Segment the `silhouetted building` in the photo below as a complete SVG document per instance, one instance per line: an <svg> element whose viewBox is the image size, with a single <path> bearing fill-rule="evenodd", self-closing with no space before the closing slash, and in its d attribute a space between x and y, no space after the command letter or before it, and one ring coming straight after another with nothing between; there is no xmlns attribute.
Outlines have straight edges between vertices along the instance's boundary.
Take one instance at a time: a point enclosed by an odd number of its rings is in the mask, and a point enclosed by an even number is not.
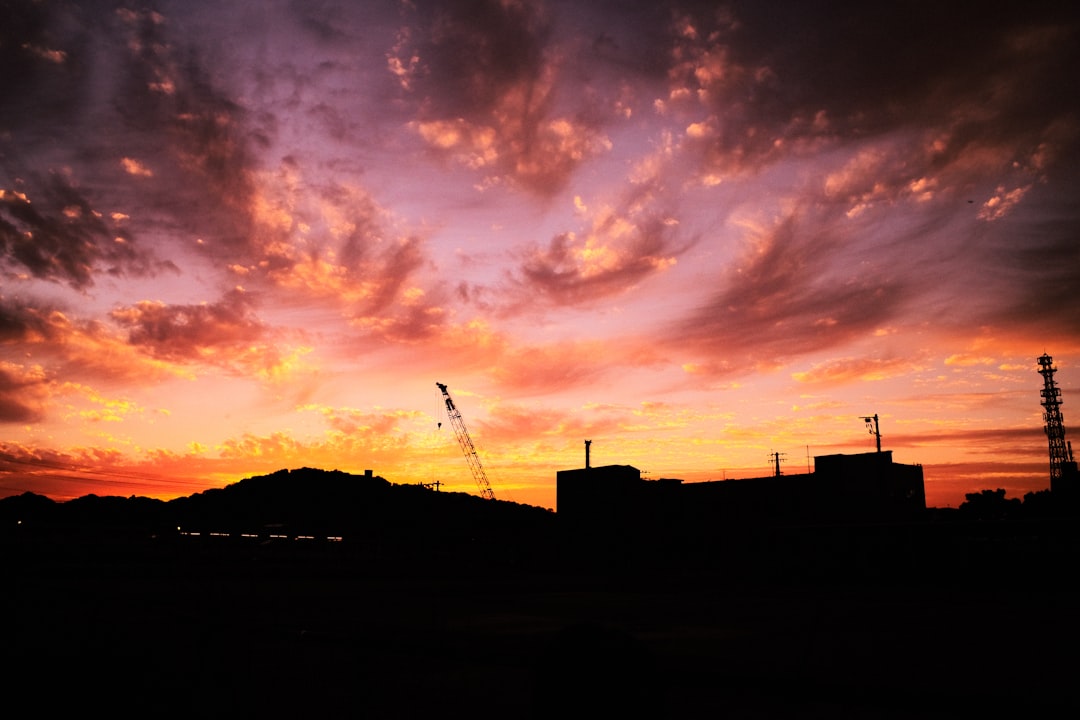
<svg viewBox="0 0 1080 720"><path fill-rule="evenodd" d="M694 483L673 479L643 480L637 467L620 465L559 471L557 475L557 512L563 526L592 534L670 532L696 534L708 527L738 525L874 522L912 519L926 510L923 466L893 463L891 450L864 454L818 456L814 473Z"/></svg>
<svg viewBox="0 0 1080 720"><path fill-rule="evenodd" d="M561 471L557 472L557 488L556 509L562 525L595 528L603 532L615 529L640 530L662 518L664 514L657 511L661 493L676 487L682 481L642 481L640 470L630 465L609 465Z"/></svg>

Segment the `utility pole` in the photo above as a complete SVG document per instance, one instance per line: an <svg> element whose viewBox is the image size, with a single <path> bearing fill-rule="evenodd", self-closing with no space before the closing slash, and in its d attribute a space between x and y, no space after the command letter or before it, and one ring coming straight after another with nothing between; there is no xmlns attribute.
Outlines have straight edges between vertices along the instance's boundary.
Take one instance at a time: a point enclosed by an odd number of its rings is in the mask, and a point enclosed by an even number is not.
<svg viewBox="0 0 1080 720"><path fill-rule="evenodd" d="M780 477L782 474L780 467L781 459L786 457L786 453L782 453L775 451L768 456L774 461L775 466L774 477Z"/></svg>
<svg viewBox="0 0 1080 720"><path fill-rule="evenodd" d="M879 419L877 414L875 414L871 417L863 417L870 435L874 435L876 439L876 450L879 454L881 451L881 437L879 427Z"/></svg>

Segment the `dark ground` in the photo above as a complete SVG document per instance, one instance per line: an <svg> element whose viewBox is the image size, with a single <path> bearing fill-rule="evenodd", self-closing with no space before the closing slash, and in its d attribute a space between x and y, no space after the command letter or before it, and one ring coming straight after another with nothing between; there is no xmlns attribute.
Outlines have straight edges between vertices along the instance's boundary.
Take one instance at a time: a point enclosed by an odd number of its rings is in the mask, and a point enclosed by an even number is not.
<svg viewBox="0 0 1080 720"><path fill-rule="evenodd" d="M210 539L74 542L5 540L3 551L2 648L5 705L48 717L76 709L83 715L207 718L609 717L724 718L947 718L986 715L1024 717L1076 716L1079 593L1069 581L1077 566L1020 569L1009 564L927 576L803 575L795 579L772 573L643 569L489 567L483 547L465 555L389 564L353 557L345 545L271 546Z"/></svg>

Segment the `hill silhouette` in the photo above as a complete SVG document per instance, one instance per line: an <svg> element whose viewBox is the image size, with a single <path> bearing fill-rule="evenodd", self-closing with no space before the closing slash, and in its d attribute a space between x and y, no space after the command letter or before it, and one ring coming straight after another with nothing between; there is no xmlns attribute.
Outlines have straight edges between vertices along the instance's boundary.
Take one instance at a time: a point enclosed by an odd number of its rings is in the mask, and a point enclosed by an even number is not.
<svg viewBox="0 0 1080 720"><path fill-rule="evenodd" d="M0 524L7 533L17 532L22 538L91 541L175 540L213 537L219 544L240 539L294 545L299 538L315 543L334 539L348 552L387 559L428 556L448 557L473 552L486 560L507 560L534 555L551 541L555 526L555 514L543 508L502 501L489 501L465 493L436 492L419 485L395 485L380 477L300 467L245 479L236 483L167 501L144 498L89 495L61 503L30 492L0 500Z"/></svg>

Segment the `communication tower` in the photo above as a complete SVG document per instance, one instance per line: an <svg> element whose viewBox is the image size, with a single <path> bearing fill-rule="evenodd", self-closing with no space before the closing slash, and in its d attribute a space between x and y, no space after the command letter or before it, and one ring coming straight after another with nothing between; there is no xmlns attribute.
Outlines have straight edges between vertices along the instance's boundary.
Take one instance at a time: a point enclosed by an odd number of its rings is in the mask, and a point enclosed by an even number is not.
<svg viewBox="0 0 1080 720"><path fill-rule="evenodd" d="M1046 423L1045 430L1049 445L1050 475L1050 489L1053 494L1064 489L1061 485L1066 472L1066 468L1073 464L1071 448L1066 442L1063 418L1060 407L1062 403L1060 390L1057 386L1054 377L1056 370L1051 356L1045 354L1037 359L1040 366L1038 372L1044 377L1044 386L1041 392L1042 399L1041 403L1045 410L1043 416Z"/></svg>

